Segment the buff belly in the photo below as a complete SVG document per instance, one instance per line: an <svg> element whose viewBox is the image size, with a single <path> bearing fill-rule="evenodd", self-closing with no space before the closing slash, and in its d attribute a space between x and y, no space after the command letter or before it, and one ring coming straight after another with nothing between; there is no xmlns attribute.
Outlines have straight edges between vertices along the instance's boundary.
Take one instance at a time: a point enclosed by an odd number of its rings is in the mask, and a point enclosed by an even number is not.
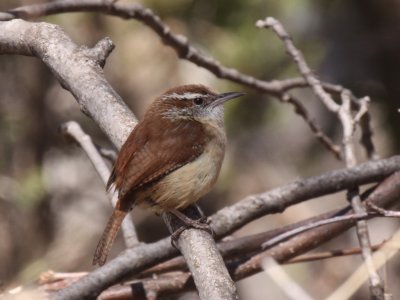
<svg viewBox="0 0 400 300"><path fill-rule="evenodd" d="M193 161L183 166L166 176L154 185L149 187L144 191L140 191L140 197L135 200L136 204L148 206L156 212L160 212L177 209L182 209L194 203L210 191L218 177L224 155L224 144L215 143L210 143L209 145L199 157Z"/></svg>

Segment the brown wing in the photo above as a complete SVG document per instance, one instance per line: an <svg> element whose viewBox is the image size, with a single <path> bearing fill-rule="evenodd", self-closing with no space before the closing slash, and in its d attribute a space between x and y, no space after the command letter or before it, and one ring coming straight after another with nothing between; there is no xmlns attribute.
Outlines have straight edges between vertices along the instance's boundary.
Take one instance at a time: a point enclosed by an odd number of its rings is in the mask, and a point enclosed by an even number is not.
<svg viewBox="0 0 400 300"><path fill-rule="evenodd" d="M202 125L196 122L190 121L186 121L172 122L168 119L162 119L155 123L151 123L145 118L132 132L123 146L121 150L109 181L108 186L114 183L119 192L121 200L127 194L137 189L142 186L153 182L193 160L203 152L206 140Z"/></svg>

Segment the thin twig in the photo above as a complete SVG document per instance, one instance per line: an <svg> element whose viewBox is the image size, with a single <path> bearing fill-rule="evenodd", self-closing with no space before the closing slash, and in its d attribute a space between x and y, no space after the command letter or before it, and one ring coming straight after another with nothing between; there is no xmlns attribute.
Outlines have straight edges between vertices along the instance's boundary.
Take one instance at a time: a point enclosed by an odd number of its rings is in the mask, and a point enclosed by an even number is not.
<svg viewBox="0 0 400 300"><path fill-rule="evenodd" d="M350 221L354 221L363 220L379 216L377 213L373 214L373 213L368 214L367 212L363 214L354 214L334 217L330 219L324 220L298 227L285 233L278 236L267 241L261 245L262 249L265 250L280 243L281 242L299 234L319 227L339 222Z"/></svg>
<svg viewBox="0 0 400 300"><path fill-rule="evenodd" d="M370 102L370 98L368 96L362 97L364 98L359 99L360 106L359 109L356 114L353 121L355 124L359 123L365 114L368 113L369 106Z"/></svg>
<svg viewBox="0 0 400 300"><path fill-rule="evenodd" d="M343 129L343 133L342 146L344 154L344 160L346 167L351 168L357 165L355 154L354 151L353 137L355 121L352 116L351 107L351 103L349 91L346 90L341 93L342 102L337 113L338 117L342 125Z"/></svg>
<svg viewBox="0 0 400 300"><path fill-rule="evenodd" d="M352 214L343 216L339 216L333 217L329 219L322 220L304 225L296 228L270 239L261 245L262 249L264 250L276 245L281 242L306 231L323 226L339 222L350 221L354 221L367 220L372 218L381 217L387 217L400 218L400 212L388 211L378 207L374 206L376 207L375 211L362 213L358 214ZM370 204L372 208L373 204Z"/></svg>
<svg viewBox="0 0 400 300"><path fill-rule="evenodd" d="M331 152L332 152L337 159L341 161L341 153L340 146L336 145L321 129L315 120L312 119L309 113L299 99L297 99L292 95L288 93L281 94L282 101L285 101L293 106L297 114L301 115L310 128L314 133L316 138Z"/></svg>
<svg viewBox="0 0 400 300"><path fill-rule="evenodd" d="M335 257L340 257L344 256L357 255L361 253L361 251L362 251L360 247L355 247L357 248L343 249L337 249L323 252L319 252L308 254L301 255L296 257L292 259L287 262L285 262L289 264L294 263L301 263L314 261L318 260L329 259ZM383 241L379 244L371 246L372 251L376 251L382 247L386 242L387 241Z"/></svg>
<svg viewBox="0 0 400 300"><path fill-rule="evenodd" d="M283 42L287 52L289 54L296 64L300 73L306 81L313 91L314 93L329 110L333 112L338 112L339 106L327 92L323 89L321 81L315 76L310 68L306 62L303 55L294 45L290 36L279 21L272 17L268 17L264 20L258 20L255 25L260 28L271 28L276 34Z"/></svg>
<svg viewBox="0 0 400 300"><path fill-rule="evenodd" d="M55 272L51 270L48 270L48 271L41 273L39 277L39 284L44 284L66 279L73 278L71 279L80 278L88 274L87 272Z"/></svg>
<svg viewBox="0 0 400 300"><path fill-rule="evenodd" d="M369 274L370 290L372 299L384 300L384 293L382 281L375 268L372 262L372 255L371 244L368 230L368 226L365 220L358 220L356 224L356 229L357 235L362 251L362 255ZM349 168L353 167L357 164L354 151L353 134L355 130L356 118L352 118L350 93L346 90L342 92L342 104L338 112L338 116L341 122L343 129L343 148L345 164ZM358 187L353 188L348 190L347 197L352 206L353 209L356 214L365 214L366 210L362 204L360 199Z"/></svg>
<svg viewBox="0 0 400 300"><path fill-rule="evenodd" d="M117 152L112 149L102 147L96 144L95 145L98 151L101 155L101 156L105 158L113 164L114 164L117 158Z"/></svg>
<svg viewBox="0 0 400 300"><path fill-rule="evenodd" d="M360 141L366 151L367 156L369 159L376 160L380 158L376 151L375 147L372 140L373 132L371 126L371 117L369 113L370 112L367 112L361 117L359 125L361 129L361 136Z"/></svg>
<svg viewBox="0 0 400 300"><path fill-rule="evenodd" d="M317 98L325 105L327 109L340 117L340 111L344 103L340 105L335 102L331 95L324 90L323 82L322 82L315 76L305 60L303 55L294 45L291 37L279 21L272 17L269 17L264 20L257 21L256 26L262 28L271 28L282 41L288 54L294 61L300 73L309 85ZM363 130L361 143L366 149L368 157L372 158L372 157L376 158L374 146L372 140L372 130L370 129L370 125L368 111L368 104L369 98L365 97L360 100L356 98L347 90L343 88L340 92L341 95L346 94L346 96L349 100L345 105L350 107L350 100L359 108L356 118L354 120L355 123L362 119L361 128Z"/></svg>
<svg viewBox="0 0 400 300"><path fill-rule="evenodd" d="M366 205L373 211L375 211L384 216L389 217L400 217L400 212L398 211L387 210L383 208L379 207L376 205L370 202L367 202Z"/></svg>
<svg viewBox="0 0 400 300"><path fill-rule="evenodd" d="M73 121L70 121L62 124L61 129L63 134L71 138L77 142L85 152L93 165L105 186L110 175L110 171L108 167L102 158L96 147L93 142L90 136L85 133L77 122ZM125 243L128 248L134 247L139 244L136 230L130 215L128 215L122 223L121 227L124 238ZM107 193L107 194L113 207L115 207L118 197L118 193L115 191L111 191Z"/></svg>

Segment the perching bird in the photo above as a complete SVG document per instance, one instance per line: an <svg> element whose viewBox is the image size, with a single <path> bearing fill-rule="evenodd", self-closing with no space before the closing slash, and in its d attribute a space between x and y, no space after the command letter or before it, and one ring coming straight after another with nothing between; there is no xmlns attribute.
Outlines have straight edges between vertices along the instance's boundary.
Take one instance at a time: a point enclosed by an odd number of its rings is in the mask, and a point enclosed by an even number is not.
<svg viewBox="0 0 400 300"><path fill-rule="evenodd" d="M225 152L226 138L223 117L223 102L244 95L240 93L228 93L218 94L202 85L185 85L170 89L157 98L148 109L143 118L133 130L122 147L107 184L107 190L113 185L119 194L117 203L97 247L92 264L104 265L121 224L124 218L134 205L144 205L157 212L170 212L191 226L198 227L196 221L192 220L179 211L194 203L211 190L218 176Z"/></svg>

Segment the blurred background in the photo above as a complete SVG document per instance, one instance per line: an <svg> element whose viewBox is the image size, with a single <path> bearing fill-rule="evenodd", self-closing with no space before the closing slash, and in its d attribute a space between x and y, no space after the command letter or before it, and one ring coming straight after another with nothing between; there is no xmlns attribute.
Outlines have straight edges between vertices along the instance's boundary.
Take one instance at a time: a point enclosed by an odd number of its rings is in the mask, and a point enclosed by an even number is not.
<svg viewBox="0 0 400 300"><path fill-rule="evenodd" d="M101 180L80 148L64 139L57 129L64 122L75 119L100 146L113 147L93 121L80 112L79 107L69 92L63 90L49 70L37 59L18 56L0 56L0 289L33 282L41 272L51 269L57 271L78 271L91 270L92 254L111 211ZM399 153L400 141L397 137L400 127L398 111L400 94L400 1L354 0L341 1L293 0L278 1L264 0L169 0L142 0L144 5L154 10L175 32L187 36L192 44L224 64L261 79L270 80L298 76L296 68L285 53L281 41L270 31L257 29L254 25L257 20L269 16L279 19L292 35L295 43L303 52L309 64L323 80L344 85L358 96L370 95L374 139L379 155L385 157ZM40 20L61 25L69 36L78 44L93 46L101 37L110 36L116 46L105 67L105 76L131 109L140 118L152 99L170 87L188 83L202 83L219 92L244 91L247 96L226 105L226 120L229 143L221 175L216 188L199 203L208 215L251 194L262 192L301 177L314 175L344 166L320 145L302 119L295 114L292 108L270 97L217 78L209 72L177 58L175 52L162 44L157 35L136 20L126 21L93 13L75 13L47 17ZM316 299L323 299L338 287L362 261L359 255L322 261L285 266L291 277ZM344 193L340 193L291 207L282 214L264 217L246 226L233 236L241 236L259 232L297 221L346 204ZM249 300L266 299L287 299L265 274L259 274L238 282L241 298ZM339 143L342 129L336 119L306 90L296 90L296 94L325 131ZM141 241L150 242L168 235L161 219L137 208L133 213ZM372 242L377 243L391 236L399 224L395 220L370 220ZM397 254L387 265L387 283L394 299L400 298L400 288L397 282L400 270ZM358 246L354 230L350 231L317 250L348 248ZM1 0L0 11L44 0ZM366 299L369 289L364 285L352 299ZM113 249L112 257L124 249L124 242L120 238ZM366 160L363 149L357 149L359 163Z"/></svg>

